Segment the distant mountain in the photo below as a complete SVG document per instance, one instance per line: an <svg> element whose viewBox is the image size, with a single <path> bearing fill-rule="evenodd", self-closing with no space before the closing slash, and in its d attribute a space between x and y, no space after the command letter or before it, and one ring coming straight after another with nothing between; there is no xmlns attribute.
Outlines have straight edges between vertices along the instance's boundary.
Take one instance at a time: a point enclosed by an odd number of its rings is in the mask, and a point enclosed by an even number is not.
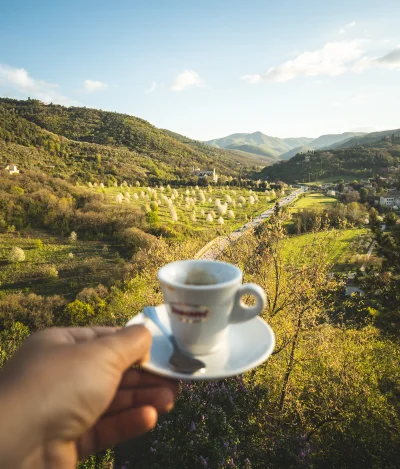
<svg viewBox="0 0 400 469"><path fill-rule="evenodd" d="M226 147L225 148L225 149L234 150L238 150L244 152L262 156L276 160L278 159L274 153L263 149L262 147L254 146L256 145L244 144L239 144L235 143L237 144L232 144Z"/></svg>
<svg viewBox="0 0 400 469"><path fill-rule="evenodd" d="M287 152L282 154L279 156L280 160L288 160L294 156L299 153L306 153L311 150L315 150L312 147L307 145L308 146L299 146L292 149Z"/></svg>
<svg viewBox="0 0 400 469"><path fill-rule="evenodd" d="M305 146L309 144L310 142L314 140L313 138L301 137L299 138L285 138L283 139L286 144L293 148L301 146Z"/></svg>
<svg viewBox="0 0 400 469"><path fill-rule="evenodd" d="M309 142L307 145L314 149L329 148L333 145L343 141L348 140L354 137L365 135L365 132L347 132L340 134L331 134L323 135Z"/></svg>
<svg viewBox="0 0 400 469"><path fill-rule="evenodd" d="M260 154L260 150L264 151L263 155L272 158L279 159L278 156L290 150L294 147L307 144L314 139L304 137L296 138L289 138L283 139L266 135L259 131L252 133L236 133L222 138L211 140L204 143L219 148L232 149L236 149L244 151L248 153Z"/></svg>
<svg viewBox="0 0 400 469"><path fill-rule="evenodd" d="M293 138L285 138L283 139L266 135L261 132L256 132L252 133L238 133L205 142L206 144L214 147L223 149L240 150L252 154L262 155L269 158L272 162L280 160L287 160L299 153L303 153L312 150L332 147L333 145L337 146L342 142L346 142L356 137L367 135L362 132L347 132L340 134L327 134L314 139L305 137Z"/></svg>

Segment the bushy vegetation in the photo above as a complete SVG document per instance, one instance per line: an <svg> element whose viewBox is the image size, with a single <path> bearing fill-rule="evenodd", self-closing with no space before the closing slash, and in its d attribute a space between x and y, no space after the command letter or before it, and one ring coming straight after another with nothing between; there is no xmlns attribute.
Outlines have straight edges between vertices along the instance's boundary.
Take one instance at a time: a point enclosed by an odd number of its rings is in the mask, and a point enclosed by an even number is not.
<svg viewBox="0 0 400 469"><path fill-rule="evenodd" d="M173 134L158 129L142 119L128 115L78 107L65 107L53 104L46 105L37 100L29 99L25 101L0 98L0 164L11 162L18 164L23 169L41 169L50 174L71 177L75 180L94 182L98 177L110 185L115 181L125 181L132 182L137 179L158 182L167 180L188 181L196 183L191 174L192 166L208 169L214 168L225 176L234 176L239 173L240 164L251 171L251 163L231 152L210 147L194 141L183 143L184 138L174 138Z"/></svg>

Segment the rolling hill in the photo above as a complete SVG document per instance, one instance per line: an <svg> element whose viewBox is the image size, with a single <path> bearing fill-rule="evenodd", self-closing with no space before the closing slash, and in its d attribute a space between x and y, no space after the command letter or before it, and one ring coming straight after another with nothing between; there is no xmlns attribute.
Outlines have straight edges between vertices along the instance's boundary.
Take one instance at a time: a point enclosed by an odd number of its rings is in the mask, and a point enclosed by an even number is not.
<svg viewBox="0 0 400 469"><path fill-rule="evenodd" d="M24 101L0 98L0 165L11 161L24 169L40 169L48 173L78 180L88 181L96 178L106 180L123 180L132 181L136 179L168 180L189 178L193 166L204 168L216 168L219 173L235 176L242 169L246 173L246 167L265 165L256 159L250 160L228 150L214 148L173 133L160 130L143 119L123 114L79 107L65 107L29 99Z"/></svg>
<svg viewBox="0 0 400 469"><path fill-rule="evenodd" d="M329 134L323 135L315 139L308 143L309 146L314 149L329 148L338 143L338 142L342 142L350 139L354 137L365 135L365 133L361 132L347 132L340 134Z"/></svg>
<svg viewBox="0 0 400 469"><path fill-rule="evenodd" d="M400 133L400 129L395 129L393 130L388 130L370 133L359 136L353 137L341 142L336 143L336 144L331 146L331 148L345 148L350 147L356 145L362 145L369 144L381 141L381 140L386 138L390 140L393 135L397 135Z"/></svg>
<svg viewBox="0 0 400 469"><path fill-rule="evenodd" d="M313 150L306 154L297 154L290 159L264 168L258 175L261 179L274 180L278 179L288 183L314 181L332 177L340 179L344 176L356 179L386 175L386 168L400 164L400 131L388 140L382 139L382 136L379 141L344 148Z"/></svg>

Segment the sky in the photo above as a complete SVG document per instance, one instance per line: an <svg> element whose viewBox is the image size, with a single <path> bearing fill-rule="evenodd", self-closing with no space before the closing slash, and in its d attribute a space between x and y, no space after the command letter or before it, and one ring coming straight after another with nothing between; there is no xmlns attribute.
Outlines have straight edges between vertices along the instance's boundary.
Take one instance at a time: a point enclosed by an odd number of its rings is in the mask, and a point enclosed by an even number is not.
<svg viewBox="0 0 400 469"><path fill-rule="evenodd" d="M316 137L323 134L350 131L370 131L400 128L400 2L396 0L332 0L328 2L293 0L175 0L61 1L2 0L0 11L0 96L22 99L29 97L70 106L84 106L125 113L145 119L156 126L168 129L199 140L208 140L239 132L260 132L277 137Z"/></svg>

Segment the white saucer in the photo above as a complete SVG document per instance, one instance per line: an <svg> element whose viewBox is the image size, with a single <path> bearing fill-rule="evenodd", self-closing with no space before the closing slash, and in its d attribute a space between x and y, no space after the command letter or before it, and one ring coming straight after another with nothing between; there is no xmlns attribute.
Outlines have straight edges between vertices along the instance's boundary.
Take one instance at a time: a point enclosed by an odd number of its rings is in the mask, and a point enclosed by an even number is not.
<svg viewBox="0 0 400 469"><path fill-rule="evenodd" d="M188 375L174 371L169 362L172 351L172 346L169 341L162 333L153 322L140 313L129 321L126 325L143 324L149 329L153 337L150 360L142 367L152 373L169 378L185 380L216 380L238 375L243 373L263 363L272 354L275 344L275 336L269 325L261 317L256 317L246 322L230 325L226 342L221 349L213 354L195 357L203 361L206 365L205 371ZM160 320L170 329L168 316L164 304L156 307Z"/></svg>

